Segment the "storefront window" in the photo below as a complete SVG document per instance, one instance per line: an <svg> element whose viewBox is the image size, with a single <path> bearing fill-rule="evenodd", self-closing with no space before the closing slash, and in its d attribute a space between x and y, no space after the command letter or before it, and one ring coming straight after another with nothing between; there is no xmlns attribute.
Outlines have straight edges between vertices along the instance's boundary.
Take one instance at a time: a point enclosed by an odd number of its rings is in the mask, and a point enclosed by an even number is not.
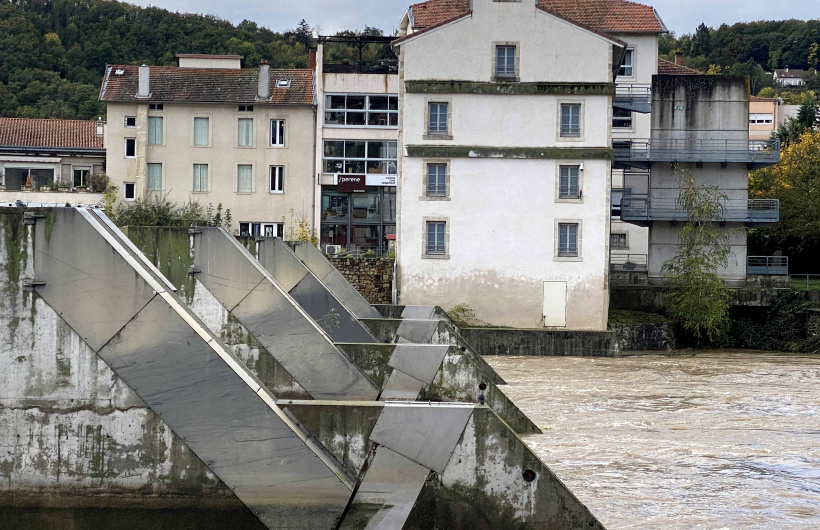
<svg viewBox="0 0 820 530"><path fill-rule="evenodd" d="M328 221L348 221L348 216L349 194L343 194L335 193L333 194L323 194L322 199L322 214L321 218L323 222Z"/></svg>
<svg viewBox="0 0 820 530"><path fill-rule="evenodd" d="M335 173L374 174L397 174L397 141L359 141L325 140L323 150L323 172L331 174Z"/></svg>
<svg viewBox="0 0 820 530"><path fill-rule="evenodd" d="M341 248L333 248L332 253L359 255L366 253L380 255L388 250L388 240L385 235L395 235L396 196L395 187L369 187L365 193L342 193L328 186L322 192L322 224L320 232L320 244L325 252L327 245L337 245Z"/></svg>

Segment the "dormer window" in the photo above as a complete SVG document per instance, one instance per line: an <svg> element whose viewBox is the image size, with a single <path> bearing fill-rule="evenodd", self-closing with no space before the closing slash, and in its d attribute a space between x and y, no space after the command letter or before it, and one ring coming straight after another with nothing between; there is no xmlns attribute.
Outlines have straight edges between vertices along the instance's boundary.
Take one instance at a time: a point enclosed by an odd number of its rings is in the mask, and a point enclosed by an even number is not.
<svg viewBox="0 0 820 530"><path fill-rule="evenodd" d="M251 105L239 105L238 107L238 111L241 112L253 112L255 106Z"/></svg>
<svg viewBox="0 0 820 530"><path fill-rule="evenodd" d="M154 111L162 111L164 107L164 105L162 104L149 104L149 110Z"/></svg>
<svg viewBox="0 0 820 530"><path fill-rule="evenodd" d="M286 79L281 79L283 80L278 80L276 83L276 87L279 88L286 88L290 87L291 81Z"/></svg>

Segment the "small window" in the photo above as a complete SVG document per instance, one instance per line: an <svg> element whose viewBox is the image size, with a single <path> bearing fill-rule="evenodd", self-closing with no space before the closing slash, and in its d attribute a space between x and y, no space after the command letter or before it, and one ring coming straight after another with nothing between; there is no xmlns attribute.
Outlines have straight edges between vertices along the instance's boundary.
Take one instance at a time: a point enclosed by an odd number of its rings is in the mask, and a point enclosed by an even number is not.
<svg viewBox="0 0 820 530"><path fill-rule="evenodd" d="M631 111L624 109L613 107L613 112L612 129L631 129L633 121L633 115Z"/></svg>
<svg viewBox="0 0 820 530"><path fill-rule="evenodd" d="M238 146L243 147L251 147L253 144L253 119L245 118L240 118L238 121Z"/></svg>
<svg viewBox="0 0 820 530"><path fill-rule="evenodd" d="M149 104L149 110L158 111L159 111L163 110L164 106L163 104Z"/></svg>
<svg viewBox="0 0 820 530"><path fill-rule="evenodd" d="M505 45L496 47L496 67L495 76L501 78L515 78L516 76L515 60L516 52L516 46Z"/></svg>
<svg viewBox="0 0 820 530"><path fill-rule="evenodd" d="M162 191L162 163L147 163L147 191Z"/></svg>
<svg viewBox="0 0 820 530"><path fill-rule="evenodd" d="M124 121L124 127L129 128L134 128L137 126L136 123L136 117L134 116L125 116Z"/></svg>
<svg viewBox="0 0 820 530"><path fill-rule="evenodd" d="M272 146L281 147L285 145L285 120L271 120L271 138L270 145Z"/></svg>
<svg viewBox="0 0 820 530"><path fill-rule="evenodd" d="M561 104L561 128L560 137L580 137L580 116L581 104Z"/></svg>
<svg viewBox="0 0 820 530"><path fill-rule="evenodd" d="M446 179L447 164L441 163L427 164L427 180L426 195L429 197L443 197L447 196Z"/></svg>
<svg viewBox="0 0 820 530"><path fill-rule="evenodd" d="M123 186L123 196L125 201L134 201L136 198L135 183L131 182L125 182Z"/></svg>
<svg viewBox="0 0 820 530"><path fill-rule="evenodd" d="M196 146L209 146L209 118L205 117L195 117L193 123L194 127L193 144Z"/></svg>
<svg viewBox="0 0 820 530"><path fill-rule="evenodd" d="M627 49L623 58L618 74L619 77L633 77L634 49Z"/></svg>
<svg viewBox="0 0 820 530"><path fill-rule="evenodd" d="M564 199L575 199L580 198L579 175L579 166L560 166L559 198Z"/></svg>
<svg viewBox="0 0 820 530"><path fill-rule="evenodd" d="M448 103L429 103L428 110L429 114L428 125L428 134L433 135L444 135L448 134Z"/></svg>
<svg viewBox="0 0 820 530"><path fill-rule="evenodd" d="M773 114L751 113L749 120L750 124L773 124Z"/></svg>
<svg viewBox="0 0 820 530"><path fill-rule="evenodd" d="M163 117L148 117L148 145L159 145L163 144Z"/></svg>
<svg viewBox="0 0 820 530"><path fill-rule="evenodd" d="M127 158L136 158L136 138L125 138L124 155Z"/></svg>
<svg viewBox="0 0 820 530"><path fill-rule="evenodd" d="M627 240L627 233L612 233L610 236L610 245L611 249L628 249Z"/></svg>
<svg viewBox="0 0 820 530"><path fill-rule="evenodd" d="M282 80L277 80L276 85L276 87L281 88L285 88L290 87L291 83L291 81L286 79L280 79Z"/></svg>
<svg viewBox="0 0 820 530"><path fill-rule="evenodd" d="M244 222L240 222L239 225L239 235L242 236L248 236L250 235L251 223Z"/></svg>
<svg viewBox="0 0 820 530"><path fill-rule="evenodd" d="M193 164L193 192L208 192L208 164Z"/></svg>
<svg viewBox="0 0 820 530"><path fill-rule="evenodd" d="M277 237L282 238L284 230L284 223L261 223L261 234L265 237Z"/></svg>
<svg viewBox="0 0 820 530"><path fill-rule="evenodd" d="M578 257L578 223L559 223L559 240L558 257Z"/></svg>
<svg viewBox="0 0 820 530"><path fill-rule="evenodd" d="M440 221L428 221L426 226L427 232L427 236L425 252L428 255L446 255L446 244L445 240L446 230L446 222Z"/></svg>
<svg viewBox="0 0 820 530"><path fill-rule="evenodd" d="M253 112L255 106L251 105L239 105L238 107L238 111L241 112Z"/></svg>
<svg viewBox="0 0 820 530"><path fill-rule="evenodd" d="M76 187L84 186L88 186L88 178L91 173L91 168L73 168L73 186Z"/></svg>
<svg viewBox="0 0 820 530"><path fill-rule="evenodd" d="M270 166L269 185L269 189L270 193L284 193L284 166Z"/></svg>
<svg viewBox="0 0 820 530"><path fill-rule="evenodd" d="M252 193L252 165L238 165L237 178L237 192L242 193Z"/></svg>

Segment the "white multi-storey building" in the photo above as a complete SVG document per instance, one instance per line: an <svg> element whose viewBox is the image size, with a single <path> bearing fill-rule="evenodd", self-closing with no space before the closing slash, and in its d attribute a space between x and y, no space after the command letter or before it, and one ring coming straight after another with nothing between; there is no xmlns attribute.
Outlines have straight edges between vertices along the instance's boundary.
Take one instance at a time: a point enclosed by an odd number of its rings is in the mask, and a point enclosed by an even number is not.
<svg viewBox="0 0 820 530"><path fill-rule="evenodd" d="M612 101L615 91L614 81L627 46L625 42L563 14L559 4L574 7L574 2L519 2L434 0L411 6L402 23L403 37L394 43L400 54L400 81L398 283L401 304L432 303L448 308L461 303L473 308L478 318L497 325L520 327L548 327L598 330L607 327Z"/></svg>

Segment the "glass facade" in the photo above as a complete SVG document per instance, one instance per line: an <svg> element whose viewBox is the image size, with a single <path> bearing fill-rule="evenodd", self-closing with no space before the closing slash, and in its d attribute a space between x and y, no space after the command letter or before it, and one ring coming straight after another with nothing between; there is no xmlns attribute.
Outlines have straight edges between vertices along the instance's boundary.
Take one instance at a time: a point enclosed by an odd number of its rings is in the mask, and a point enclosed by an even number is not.
<svg viewBox="0 0 820 530"><path fill-rule="evenodd" d="M324 186L322 193L322 204L320 238L321 249L325 250L327 245L338 245L341 253L348 252L354 255L360 255L366 252L372 252L379 256L388 249L388 236L395 236L396 226L396 187L368 187L364 193L353 193L339 192L335 186Z"/></svg>

